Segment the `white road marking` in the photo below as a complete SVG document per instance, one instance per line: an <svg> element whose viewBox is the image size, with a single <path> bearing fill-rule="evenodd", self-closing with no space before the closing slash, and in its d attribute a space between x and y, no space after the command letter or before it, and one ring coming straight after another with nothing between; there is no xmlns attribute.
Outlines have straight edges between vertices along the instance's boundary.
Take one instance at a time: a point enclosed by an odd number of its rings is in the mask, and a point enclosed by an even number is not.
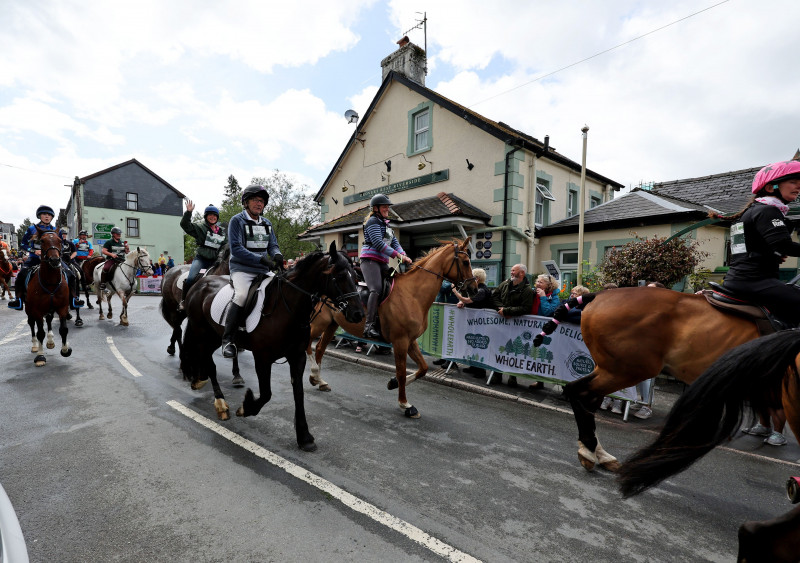
<svg viewBox="0 0 800 563"><path fill-rule="evenodd" d="M221 436L288 473L294 477L313 486L335 498L351 509L367 516L380 524L398 532L440 556L455 562L479 562L481 561L431 536L422 530L381 510L375 506L347 492L330 482L250 441L186 407L177 401L171 400L166 403L182 414Z"/></svg>
<svg viewBox="0 0 800 563"><path fill-rule="evenodd" d="M141 377L142 375L131 363L126 360L122 354L118 350L113 342L113 338L109 336L106 339L109 346L112 352L125 369L135 377Z"/></svg>
<svg viewBox="0 0 800 563"><path fill-rule="evenodd" d="M12 332L5 337L0 341L0 346L15 339L22 336L20 332L23 327L27 325L27 319L25 319L19 323L12 331Z"/></svg>

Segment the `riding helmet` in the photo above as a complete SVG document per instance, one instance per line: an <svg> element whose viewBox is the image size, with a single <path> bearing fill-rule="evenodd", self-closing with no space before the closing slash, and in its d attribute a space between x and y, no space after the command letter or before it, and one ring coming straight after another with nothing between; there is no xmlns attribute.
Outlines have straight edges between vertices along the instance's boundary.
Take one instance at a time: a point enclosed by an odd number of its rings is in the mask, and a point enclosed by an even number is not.
<svg viewBox="0 0 800 563"><path fill-rule="evenodd" d="M383 205L387 205L392 206L392 203L386 195L382 194L377 194L371 198L370 203L370 207L378 206Z"/></svg>
<svg viewBox="0 0 800 563"><path fill-rule="evenodd" d="M58 232L60 238L69 233L68 232L67 229L63 228L60 228Z"/></svg>
<svg viewBox="0 0 800 563"><path fill-rule="evenodd" d="M783 181L793 179L800 178L800 161L790 160L791 161L780 162L771 164L761 169L756 175L752 184L752 193L756 194L764 187L769 184L775 185Z"/></svg>
<svg viewBox="0 0 800 563"><path fill-rule="evenodd" d="M248 199L258 196L262 197L265 201L265 209L269 199L269 194L265 187L257 184L252 184L247 187L243 190L241 198L242 206L245 207Z"/></svg>
<svg viewBox="0 0 800 563"><path fill-rule="evenodd" d="M84 235L88 236L88 232L85 230L80 230L79 235L80 236L84 236Z"/></svg>
<svg viewBox="0 0 800 563"><path fill-rule="evenodd" d="M50 206L42 205L40 206L39 206L36 212L36 217L39 218L42 213L46 213L51 215L51 216L55 217L55 214L53 210Z"/></svg>
<svg viewBox="0 0 800 563"><path fill-rule="evenodd" d="M121 236L122 232L121 229L118 227L113 227L111 230L111 234L120 234Z"/></svg>
<svg viewBox="0 0 800 563"><path fill-rule="evenodd" d="M203 218L205 219L209 214L213 214L214 215L219 219L219 209L213 205L208 205L205 209L203 213Z"/></svg>

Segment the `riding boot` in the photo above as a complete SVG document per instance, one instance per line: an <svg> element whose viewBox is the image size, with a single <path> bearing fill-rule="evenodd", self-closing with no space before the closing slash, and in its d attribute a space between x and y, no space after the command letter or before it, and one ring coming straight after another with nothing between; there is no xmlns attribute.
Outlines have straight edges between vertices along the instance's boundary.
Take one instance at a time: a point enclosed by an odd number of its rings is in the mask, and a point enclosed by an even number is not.
<svg viewBox="0 0 800 563"><path fill-rule="evenodd" d="M367 308L367 318L365 324L363 335L366 339L380 340L382 337L375 326L375 320L377 312L379 296L377 292L371 292L369 294Z"/></svg>
<svg viewBox="0 0 800 563"><path fill-rule="evenodd" d="M235 335L240 323L243 310L243 308L232 302L225 323L225 327L222 339L222 355L226 358L235 358L237 354L237 349L235 343Z"/></svg>
<svg viewBox="0 0 800 563"><path fill-rule="evenodd" d="M72 302L73 308L77 309L85 306L85 302L80 298L80 290L79 279L75 278L72 284L72 289L71 293L73 293Z"/></svg>
<svg viewBox="0 0 800 563"><path fill-rule="evenodd" d="M25 277L27 277L27 273L23 273L20 271L17 276L15 283L15 299L8 303L8 308L10 308L18 310L22 310L24 301L25 291Z"/></svg>

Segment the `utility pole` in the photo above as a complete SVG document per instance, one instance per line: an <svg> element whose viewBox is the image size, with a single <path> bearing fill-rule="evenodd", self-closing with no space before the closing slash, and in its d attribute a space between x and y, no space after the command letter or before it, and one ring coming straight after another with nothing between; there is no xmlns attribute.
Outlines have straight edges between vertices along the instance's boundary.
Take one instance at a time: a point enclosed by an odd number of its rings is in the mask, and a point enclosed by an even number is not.
<svg viewBox="0 0 800 563"><path fill-rule="evenodd" d="M584 234L585 192L586 164L587 146L587 142L589 127L586 124L582 129L583 144L582 163L579 200L579 214L578 251L577 280L577 284L582 285L583 244Z"/></svg>

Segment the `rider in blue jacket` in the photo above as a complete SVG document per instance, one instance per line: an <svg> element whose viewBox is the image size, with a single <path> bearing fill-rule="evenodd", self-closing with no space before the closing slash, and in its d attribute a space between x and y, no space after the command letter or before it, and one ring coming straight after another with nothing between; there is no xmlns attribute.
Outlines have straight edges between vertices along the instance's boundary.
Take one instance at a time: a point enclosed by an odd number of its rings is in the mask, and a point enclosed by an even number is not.
<svg viewBox="0 0 800 563"><path fill-rule="evenodd" d="M29 227L20 242L20 248L28 252L28 257L18 272L15 284L15 294L16 298L8 303L8 307L13 309L20 310L23 308L24 299L28 274L32 268L40 264L41 247L37 235L37 228L42 231L56 231L55 226L51 224L55 215L53 210L50 206L40 205L36 212L38 223ZM74 308L83 306L83 301L75 300L73 304Z"/></svg>

